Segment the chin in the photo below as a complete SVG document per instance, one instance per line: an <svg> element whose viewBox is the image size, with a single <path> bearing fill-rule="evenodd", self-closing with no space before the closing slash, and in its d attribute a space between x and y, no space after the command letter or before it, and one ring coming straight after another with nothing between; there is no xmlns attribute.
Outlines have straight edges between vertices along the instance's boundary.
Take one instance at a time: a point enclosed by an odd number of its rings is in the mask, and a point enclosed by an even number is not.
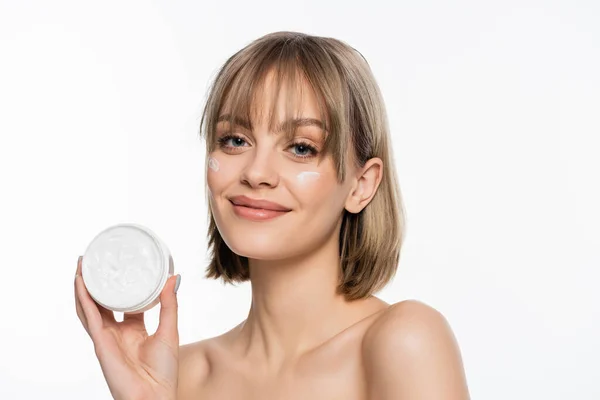
<svg viewBox="0 0 600 400"><path fill-rule="evenodd" d="M237 240L223 237L225 242L232 252L240 256L259 260L276 260L286 258L286 255L282 253L282 249L286 249L287 247L272 238L266 239L256 238L260 235L255 235L251 239L247 237L237 238Z"/></svg>
<svg viewBox="0 0 600 400"><path fill-rule="evenodd" d="M272 260L284 258L283 250L289 250L289 242L284 236L280 227L259 228L252 226L244 226L245 224L230 223L231 221L222 224L219 218L215 218L219 232L223 240L232 252L240 256L255 259L268 260Z"/></svg>

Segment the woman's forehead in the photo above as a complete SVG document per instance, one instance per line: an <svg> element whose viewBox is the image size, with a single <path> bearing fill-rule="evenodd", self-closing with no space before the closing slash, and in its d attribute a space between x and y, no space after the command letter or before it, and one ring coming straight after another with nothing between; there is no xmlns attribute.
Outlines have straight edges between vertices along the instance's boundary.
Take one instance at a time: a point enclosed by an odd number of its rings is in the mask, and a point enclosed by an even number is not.
<svg viewBox="0 0 600 400"><path fill-rule="evenodd" d="M237 90L243 82L233 82L234 86L227 97L222 101L223 106L219 116L225 113L232 114L232 106L239 109L233 110L233 114L244 114L256 123L266 118L274 117L275 121L280 122L288 118L320 118L319 102L314 89L304 75L298 71L292 71L282 75L278 75L273 67L263 77L256 77L256 81L251 85L251 89L242 93Z"/></svg>

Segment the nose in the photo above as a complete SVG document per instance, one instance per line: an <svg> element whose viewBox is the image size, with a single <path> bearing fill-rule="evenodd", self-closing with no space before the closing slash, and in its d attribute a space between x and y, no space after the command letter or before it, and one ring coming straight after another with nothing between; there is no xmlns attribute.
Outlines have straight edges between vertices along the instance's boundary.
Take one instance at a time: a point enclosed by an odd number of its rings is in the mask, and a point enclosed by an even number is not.
<svg viewBox="0 0 600 400"><path fill-rule="evenodd" d="M249 158L248 162L241 175L241 181L252 188L269 187L276 187L279 183L279 174L276 165L275 156L273 150L265 147L261 148L257 146Z"/></svg>

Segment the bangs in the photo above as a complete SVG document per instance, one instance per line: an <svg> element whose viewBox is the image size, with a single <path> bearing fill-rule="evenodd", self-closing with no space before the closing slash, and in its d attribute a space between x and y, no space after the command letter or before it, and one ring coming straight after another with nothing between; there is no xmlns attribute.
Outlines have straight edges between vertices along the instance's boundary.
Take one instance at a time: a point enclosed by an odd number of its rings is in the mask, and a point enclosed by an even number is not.
<svg viewBox="0 0 600 400"><path fill-rule="evenodd" d="M302 118L316 118L320 121L323 138L323 148L319 155L321 160L328 155L332 155L339 181L343 181L345 157L349 144L350 135L342 136L342 132L349 132L344 125L344 104L338 100L345 97L338 72L333 63L315 59L319 49L308 49L304 46L295 46L293 41L279 43L271 41L262 46L258 43L231 57L221 70L216 78L202 118L201 131L206 140L208 153L213 151L216 145L216 127L219 122L227 121L230 130L239 125L251 131L257 122L267 118L269 133L284 134L290 140L295 136L297 128L303 125ZM316 98L319 116L302 115L301 104L307 90L311 90ZM277 107L283 94L284 114L277 119ZM260 102L264 95L272 99L271 107L268 108Z"/></svg>

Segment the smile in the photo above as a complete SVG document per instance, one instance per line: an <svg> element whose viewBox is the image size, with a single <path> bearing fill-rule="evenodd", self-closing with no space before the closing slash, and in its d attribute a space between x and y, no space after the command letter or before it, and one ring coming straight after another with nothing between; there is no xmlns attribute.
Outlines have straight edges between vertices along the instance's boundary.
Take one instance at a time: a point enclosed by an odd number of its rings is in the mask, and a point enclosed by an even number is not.
<svg viewBox="0 0 600 400"><path fill-rule="evenodd" d="M259 221L272 219L278 217L287 213L289 211L279 211L263 209L258 209L242 206L233 205L234 211L238 216L255 221Z"/></svg>
<svg viewBox="0 0 600 400"><path fill-rule="evenodd" d="M245 196L237 196L230 199L234 211L237 216L254 221L263 221L272 219L284 215L292 210L279 204L264 200L257 200L249 198Z"/></svg>

